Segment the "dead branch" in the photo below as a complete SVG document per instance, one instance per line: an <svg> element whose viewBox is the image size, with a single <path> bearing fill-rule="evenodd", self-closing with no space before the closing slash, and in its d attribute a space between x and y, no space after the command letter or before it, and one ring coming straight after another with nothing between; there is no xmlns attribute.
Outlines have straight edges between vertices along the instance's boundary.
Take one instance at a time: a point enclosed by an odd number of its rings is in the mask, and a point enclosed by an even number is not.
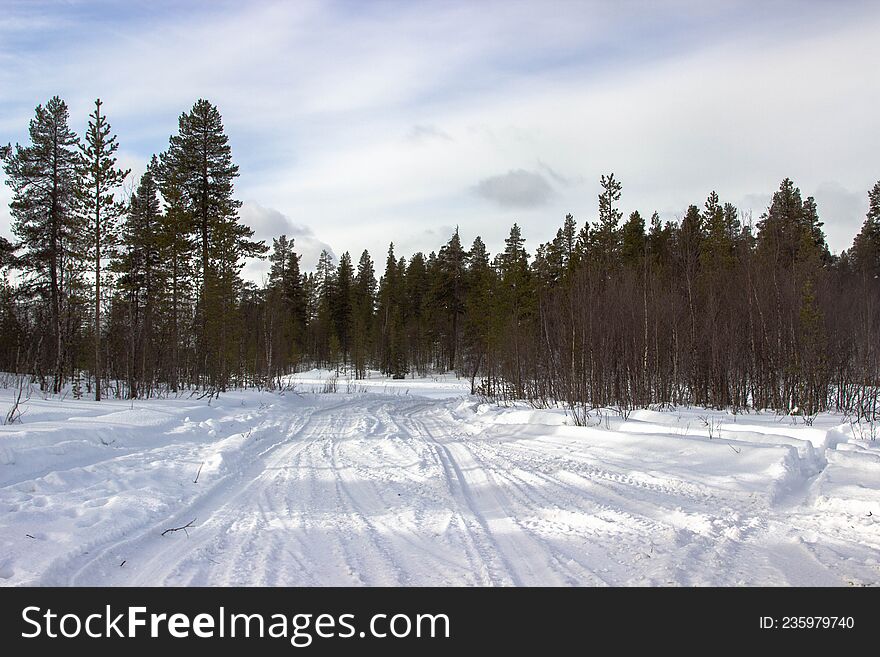
<svg viewBox="0 0 880 657"><path fill-rule="evenodd" d="M182 531L188 536L187 529L192 527L193 523L197 520L195 518L188 523L180 527L172 528L167 529L162 532L161 536L165 536L166 534L175 532Z"/></svg>
<svg viewBox="0 0 880 657"><path fill-rule="evenodd" d="M204 460L200 465L197 472L195 479L193 481L194 484L198 482L199 476L204 464Z"/></svg>

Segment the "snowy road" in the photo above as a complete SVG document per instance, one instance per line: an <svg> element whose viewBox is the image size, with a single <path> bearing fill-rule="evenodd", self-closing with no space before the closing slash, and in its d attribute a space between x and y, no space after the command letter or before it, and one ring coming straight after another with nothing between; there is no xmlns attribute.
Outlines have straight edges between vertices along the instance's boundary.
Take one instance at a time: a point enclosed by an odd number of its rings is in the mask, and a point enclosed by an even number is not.
<svg viewBox="0 0 880 657"><path fill-rule="evenodd" d="M566 426L562 412L492 408L467 399L429 399L389 389L376 393L304 394L230 393L217 400L161 400L137 403L34 400L24 423L0 431L0 584L49 585L874 585L880 583L880 454L875 441L857 439L839 417L820 418L814 427L794 426L771 415L734 416L703 411L635 412L627 419L598 416L594 428Z"/></svg>

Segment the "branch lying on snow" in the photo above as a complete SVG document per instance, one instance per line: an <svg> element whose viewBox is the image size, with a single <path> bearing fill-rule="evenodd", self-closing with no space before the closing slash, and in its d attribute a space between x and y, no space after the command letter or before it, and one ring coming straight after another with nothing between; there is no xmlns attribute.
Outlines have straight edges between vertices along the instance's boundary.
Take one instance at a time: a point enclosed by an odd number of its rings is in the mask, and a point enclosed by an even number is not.
<svg viewBox="0 0 880 657"><path fill-rule="evenodd" d="M187 529L192 527L193 523L195 522L196 518L195 518L185 525L180 527L172 528L167 529L162 532L161 536L165 536L166 534L175 532L183 530L188 537Z"/></svg>
<svg viewBox="0 0 880 657"><path fill-rule="evenodd" d="M204 464L204 460L200 465L198 469L198 471L194 480L193 481L194 484L198 482L199 476Z"/></svg>

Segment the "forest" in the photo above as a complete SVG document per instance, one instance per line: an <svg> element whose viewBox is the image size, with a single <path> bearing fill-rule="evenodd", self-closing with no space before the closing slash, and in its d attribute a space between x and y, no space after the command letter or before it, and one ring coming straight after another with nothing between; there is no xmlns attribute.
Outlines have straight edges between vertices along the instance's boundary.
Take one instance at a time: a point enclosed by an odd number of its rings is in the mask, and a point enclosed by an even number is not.
<svg viewBox="0 0 880 657"><path fill-rule="evenodd" d="M391 243L382 263L367 253L322 254L314 272L303 272L294 240L282 234L265 245L239 219L233 184L239 175L218 108L203 99L179 117L178 131L125 194L127 176L115 159L119 144L99 99L81 137L71 128L67 104L56 96L37 108L29 127L30 144L4 147L0 153L11 200L13 243L0 237L0 369L55 395L70 386L75 397L143 398L184 393L214 395L233 387L284 388L288 374L313 367L333 368L363 379L373 369L396 378L452 371L470 380L471 392L495 401L526 400L537 406L564 405L579 424L596 408L695 405L724 409L772 409L810 419L822 410L836 410L872 420L880 415L880 181L868 192L869 211L850 248L836 255L829 251L816 202L788 179L781 181L767 210L756 221L714 193L684 209L681 221L662 221L657 213L624 215L619 208L623 186L613 173L601 176L596 219L578 222L570 213L550 240L529 248L518 224L511 225L502 253L490 254L480 236L464 245L457 230L433 253L399 254ZM262 287L241 278L244 260L268 257L270 272Z"/></svg>

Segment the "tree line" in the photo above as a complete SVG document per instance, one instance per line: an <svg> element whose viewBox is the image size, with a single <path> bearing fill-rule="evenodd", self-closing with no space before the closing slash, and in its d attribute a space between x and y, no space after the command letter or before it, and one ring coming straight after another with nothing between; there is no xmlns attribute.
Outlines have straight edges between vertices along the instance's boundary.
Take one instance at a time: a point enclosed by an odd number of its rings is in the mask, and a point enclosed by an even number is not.
<svg viewBox="0 0 880 657"><path fill-rule="evenodd" d="M7 273L0 291L0 369L26 373L44 389L56 393L72 381L76 393L136 398L192 390L219 392L230 386L282 386L287 375L310 366L344 369L361 379L373 368L394 377L452 371L470 379L472 392L494 399L525 399L537 404L565 404L580 422L593 407L694 404L725 408L769 408L811 416L825 408L877 415L880 371L880 182L870 191L868 215L851 248L835 256L828 250L816 202L785 178L757 223L712 191L704 203L689 205L680 222L620 212L622 185L613 175L601 176L597 221L580 224L568 214L552 239L529 252L518 224L511 226L503 251L492 256L479 236L466 248L457 229L437 251L403 256L390 244L381 273L367 250L357 258L322 253L314 272L302 272L294 240L282 234L268 247L240 222L233 187L238 173L217 107L202 99L179 118L178 132L151 162L127 199L119 192L129 173L116 166L117 143L98 100L82 140L70 128L66 104L56 97L36 109L28 145L7 146L2 153L16 242L0 241L0 264ZM270 270L263 286L242 280L245 258L268 257Z"/></svg>

